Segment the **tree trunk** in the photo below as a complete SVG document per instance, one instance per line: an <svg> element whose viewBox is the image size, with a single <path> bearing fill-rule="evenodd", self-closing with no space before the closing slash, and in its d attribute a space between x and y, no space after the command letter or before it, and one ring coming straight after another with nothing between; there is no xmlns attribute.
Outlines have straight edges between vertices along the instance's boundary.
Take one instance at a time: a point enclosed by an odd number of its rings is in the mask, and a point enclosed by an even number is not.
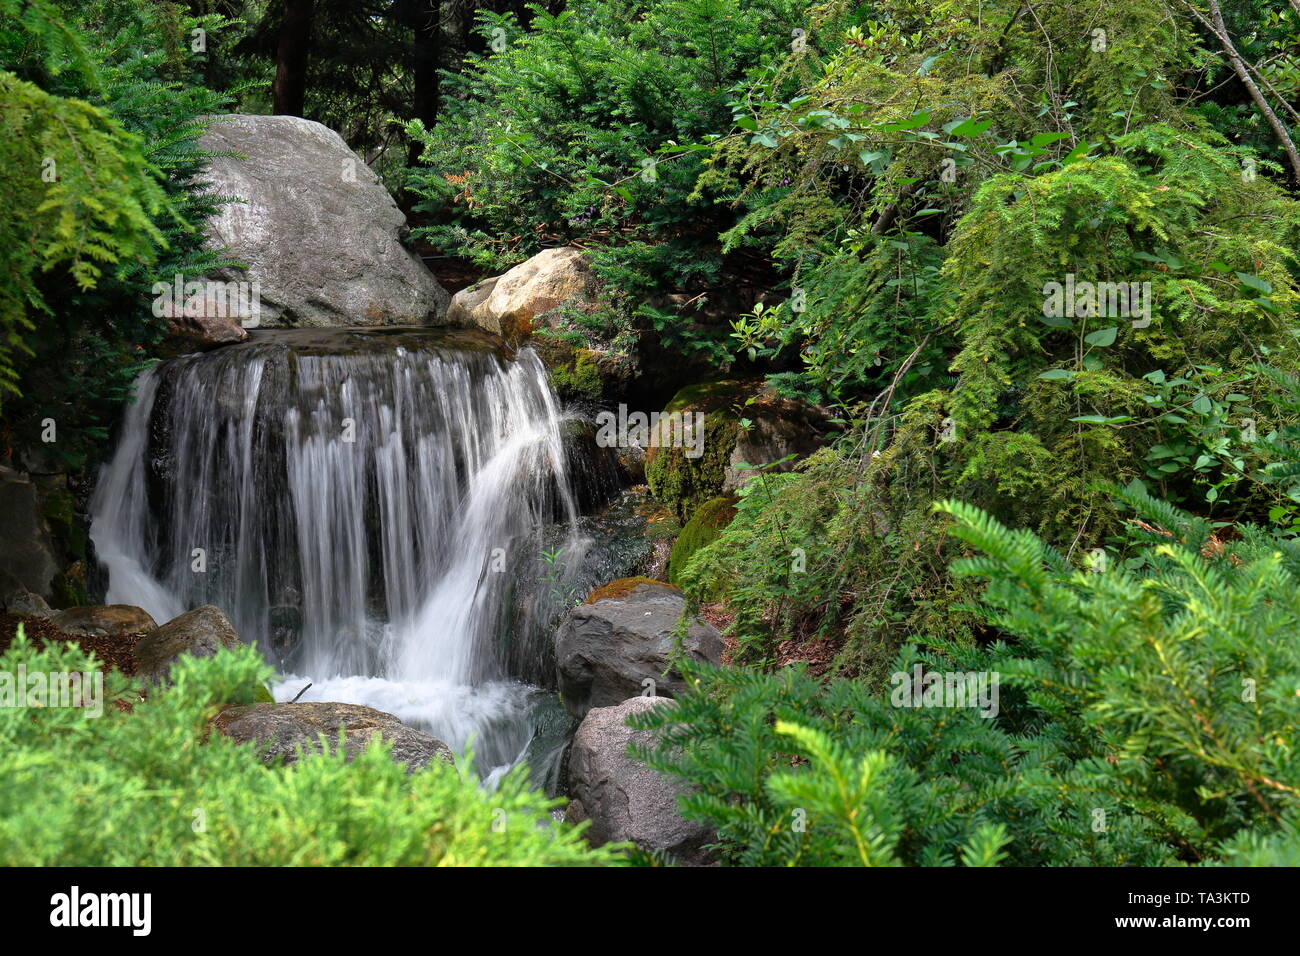
<svg viewBox="0 0 1300 956"><path fill-rule="evenodd" d="M408 22L414 33L412 70L413 88L412 114L414 118L420 119L427 129L436 125L439 105L440 85L439 71L441 55L441 0L420 0L412 5L412 15ZM413 165L417 162L421 148L420 144L412 142L409 147L408 164Z"/></svg>
<svg viewBox="0 0 1300 956"><path fill-rule="evenodd" d="M313 17L314 0L285 0L285 16L279 32L277 55L277 67L273 87L273 112L278 115L303 116L304 108L308 55Z"/></svg>

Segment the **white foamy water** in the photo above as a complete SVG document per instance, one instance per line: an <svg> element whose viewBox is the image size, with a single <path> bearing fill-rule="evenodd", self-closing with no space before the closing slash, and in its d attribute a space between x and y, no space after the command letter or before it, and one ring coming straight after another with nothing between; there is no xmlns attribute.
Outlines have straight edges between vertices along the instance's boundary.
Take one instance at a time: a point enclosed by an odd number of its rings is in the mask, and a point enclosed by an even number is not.
<svg viewBox="0 0 1300 956"><path fill-rule="evenodd" d="M276 688L277 699L291 699L305 683L314 683L302 700L336 700L375 707L434 734L460 752L472 742L480 769L490 780L519 759L529 741L533 689L509 679L511 628L518 602L531 600L512 571L535 556L538 529L558 519L572 529L577 517L560 433L561 416L540 362L530 350L511 360L439 335L331 332L258 333L249 343L173 360L143 374L112 458L103 470L93 499L91 536L107 577L107 602L141 605L160 622L205 603L223 609L245 641L256 641L288 676ZM582 545L570 532L567 549L570 560L580 557Z"/></svg>

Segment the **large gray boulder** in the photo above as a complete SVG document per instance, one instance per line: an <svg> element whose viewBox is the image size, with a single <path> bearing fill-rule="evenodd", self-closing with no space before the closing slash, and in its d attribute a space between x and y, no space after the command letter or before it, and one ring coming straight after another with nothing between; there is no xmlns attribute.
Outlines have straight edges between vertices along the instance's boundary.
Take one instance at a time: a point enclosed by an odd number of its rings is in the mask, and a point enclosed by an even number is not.
<svg viewBox="0 0 1300 956"><path fill-rule="evenodd" d="M134 645L133 654L136 675L156 684L166 684L172 664L183 654L199 657L211 656L223 647L234 650L243 644L226 616L216 606L206 605L182 614L146 634Z"/></svg>
<svg viewBox="0 0 1300 956"><path fill-rule="evenodd" d="M229 257L248 265L248 270L226 270L220 278L260 282L261 327L298 327L435 324L444 316L449 297L417 257L398 240L406 221L380 180L335 132L318 123L295 117L233 114L216 117L199 143L204 150L230 154L212 158L208 176L214 194L238 197L247 202L224 204L207 226L210 246L229 249Z"/></svg>
<svg viewBox="0 0 1300 956"><path fill-rule="evenodd" d="M687 865L705 865L713 861L701 847L717 838L705 825L683 818L678 807L678 798L684 791L683 786L628 755L629 743L653 744L651 734L626 726L628 717L651 708L676 705L666 698L634 697L615 706L594 708L585 715L571 745L568 774L572 799L565 816L571 822L591 820L586 836L594 846L609 842L632 841L645 850L662 852Z"/></svg>
<svg viewBox="0 0 1300 956"><path fill-rule="evenodd" d="M0 592L0 600L7 605L11 599L16 603L29 601L28 592L46 600L52 596L54 579L60 568L51 534L42 512L41 499L28 474L0 466Z"/></svg>
<svg viewBox="0 0 1300 956"><path fill-rule="evenodd" d="M321 734L328 740L332 752L342 729L346 759L352 760L367 747L372 738L378 735L392 744L391 758L413 772L438 759L452 765L455 759L446 744L430 735L401 723L395 716L364 706L334 702L300 702L296 703L263 703L227 709L215 719L216 727L239 742L257 741L259 755L267 764L296 762L299 747L310 753L322 753Z"/></svg>
<svg viewBox="0 0 1300 956"><path fill-rule="evenodd" d="M665 583L642 578L626 578L593 591L587 603L570 610L557 631L555 643L559 689L568 712L581 718L593 707L610 707L652 689L655 696L674 696L687 689L680 672L668 665L676 644L675 629L686 608L682 591ZM691 621L682 645L684 652L697 661L720 664L723 650L721 635L707 623Z"/></svg>

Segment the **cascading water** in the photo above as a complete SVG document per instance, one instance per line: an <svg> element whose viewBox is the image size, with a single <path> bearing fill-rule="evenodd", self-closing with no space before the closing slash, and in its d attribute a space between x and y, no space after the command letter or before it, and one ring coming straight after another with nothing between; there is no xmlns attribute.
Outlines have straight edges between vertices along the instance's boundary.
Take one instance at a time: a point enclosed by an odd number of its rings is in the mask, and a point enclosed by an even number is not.
<svg viewBox="0 0 1300 956"><path fill-rule="evenodd" d="M276 689L277 698L290 699L308 680L314 684L302 700L337 700L371 705L426 729L459 751L472 741L479 769L493 776L521 759L533 735L539 692L509 676L511 624L520 599L518 570L536 556L540 530L559 520L569 568L582 553L558 407L538 358L528 349L509 360L483 338L464 332L302 331L257 333L245 344L173 360L142 374L114 455L102 472L91 506L91 537L107 576L106 601L140 605L161 621L208 602L225 610L244 640L254 640L290 675Z"/></svg>

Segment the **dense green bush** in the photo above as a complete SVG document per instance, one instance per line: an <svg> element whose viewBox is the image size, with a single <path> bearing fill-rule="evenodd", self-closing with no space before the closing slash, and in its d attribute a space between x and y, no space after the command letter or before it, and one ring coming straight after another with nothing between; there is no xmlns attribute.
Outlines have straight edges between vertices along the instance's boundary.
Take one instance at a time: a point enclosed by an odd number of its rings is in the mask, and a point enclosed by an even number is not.
<svg viewBox="0 0 1300 956"><path fill-rule="evenodd" d="M511 15L481 14L480 30L491 46L486 56L470 58L464 73L447 77L442 115L433 130L413 123L407 130L424 143L423 166L412 173L411 184L431 225L415 232L454 255L472 255L492 270L512 265L547 243L577 241L593 249L595 270L604 282L611 307L601 331L612 340L634 326L652 330L655 319L638 311L664 292L689 290L706 296L719 285L724 265L717 236L736 222L727 194L695 191L709 154L703 140L729 129L734 85L787 52L794 30L803 23L803 0L575 0L559 13L536 5L526 29ZM683 316L662 324L665 336L679 336L693 321ZM676 310L664 307L656 314L676 317Z"/></svg>
<svg viewBox="0 0 1300 956"><path fill-rule="evenodd" d="M1300 761L1295 760L1300 679L1300 544L1251 526L1226 546L1207 523L1139 493L1123 493L1148 526L1141 571L1110 563L1080 571L1029 531L1011 531L972 506L946 503L952 533L975 552L955 565L955 575L987 583L978 612L1000 638L981 647L938 642L907 646L892 663L892 671L910 680L918 663L926 674L996 673L1000 692L995 716L970 707L909 706L893 692L856 679L821 683L796 667L769 674L745 669L703 672L678 707L638 716L637 725L657 730L656 745L639 749L640 758L694 785L682 803L688 814L716 826L728 860L748 865L886 864L1159 865L1218 861L1280 863L1295 859L1300 802Z"/></svg>
<svg viewBox="0 0 1300 956"><path fill-rule="evenodd" d="M529 788L523 767L508 776L494 792L483 789L474 775L437 762L409 777L379 740L349 764L338 747L334 756L307 755L289 767L264 767L250 744L237 744L211 728L211 719L227 704L250 704L271 672L252 647L202 659L185 658L172 670L174 685L141 701L116 670L106 676L102 717L74 707L0 707L0 863L7 865L609 865L620 861L614 849L590 850L578 830L550 819L556 802ZM96 663L71 644L35 651L20 637L0 659L0 674L95 671Z"/></svg>
<svg viewBox="0 0 1300 956"><path fill-rule="evenodd" d="M950 346L945 359L954 377L902 400L887 388L861 416L854 438L807 467L803 477L770 480L763 495L749 494L734 530L700 556L699 581L730 581L739 607L736 630L742 645L775 640L786 629L847 635L846 664L860 668L884 665L907 632L971 637L971 623L959 609L965 590L946 577L950 549L928 505L947 496L977 504L1013 527L1028 527L1077 555L1121 534L1122 520L1097 482L1138 480L1158 495L1223 520L1258 520L1289 499L1255 477L1276 458L1264 437L1295 418L1253 363L1265 356L1289 373L1299 367L1293 325L1297 301L1294 248L1300 205L1263 181L1243 182L1231 156L1168 128L1152 127L1114 140L1116 156L1078 161L1031 177L1009 174L992 177L976 192L944 251L942 307L930 318ZM1151 316L1047 316L1044 288L1069 276L1114 277L1149 285ZM807 574L790 573L793 547L807 552ZM858 329L852 331L870 352L873 339ZM847 590L854 598L842 615L838 602Z"/></svg>
<svg viewBox="0 0 1300 956"><path fill-rule="evenodd" d="M40 0L35 3L0 3L0 84L6 101L0 195L10 213L0 245L5 279L0 284L0 325L7 337L0 345L0 377L15 396L3 396L9 442L34 444L43 418L56 420L58 440L46 448L76 467L107 437L107 425L166 331L166 321L151 314L152 285L181 273L192 279L225 261L202 248L202 225L223 198L199 192L206 155L195 144L211 114L222 112L227 99L202 85L207 53L192 48L194 30L220 31L228 22L219 16L191 17L172 4Z"/></svg>

